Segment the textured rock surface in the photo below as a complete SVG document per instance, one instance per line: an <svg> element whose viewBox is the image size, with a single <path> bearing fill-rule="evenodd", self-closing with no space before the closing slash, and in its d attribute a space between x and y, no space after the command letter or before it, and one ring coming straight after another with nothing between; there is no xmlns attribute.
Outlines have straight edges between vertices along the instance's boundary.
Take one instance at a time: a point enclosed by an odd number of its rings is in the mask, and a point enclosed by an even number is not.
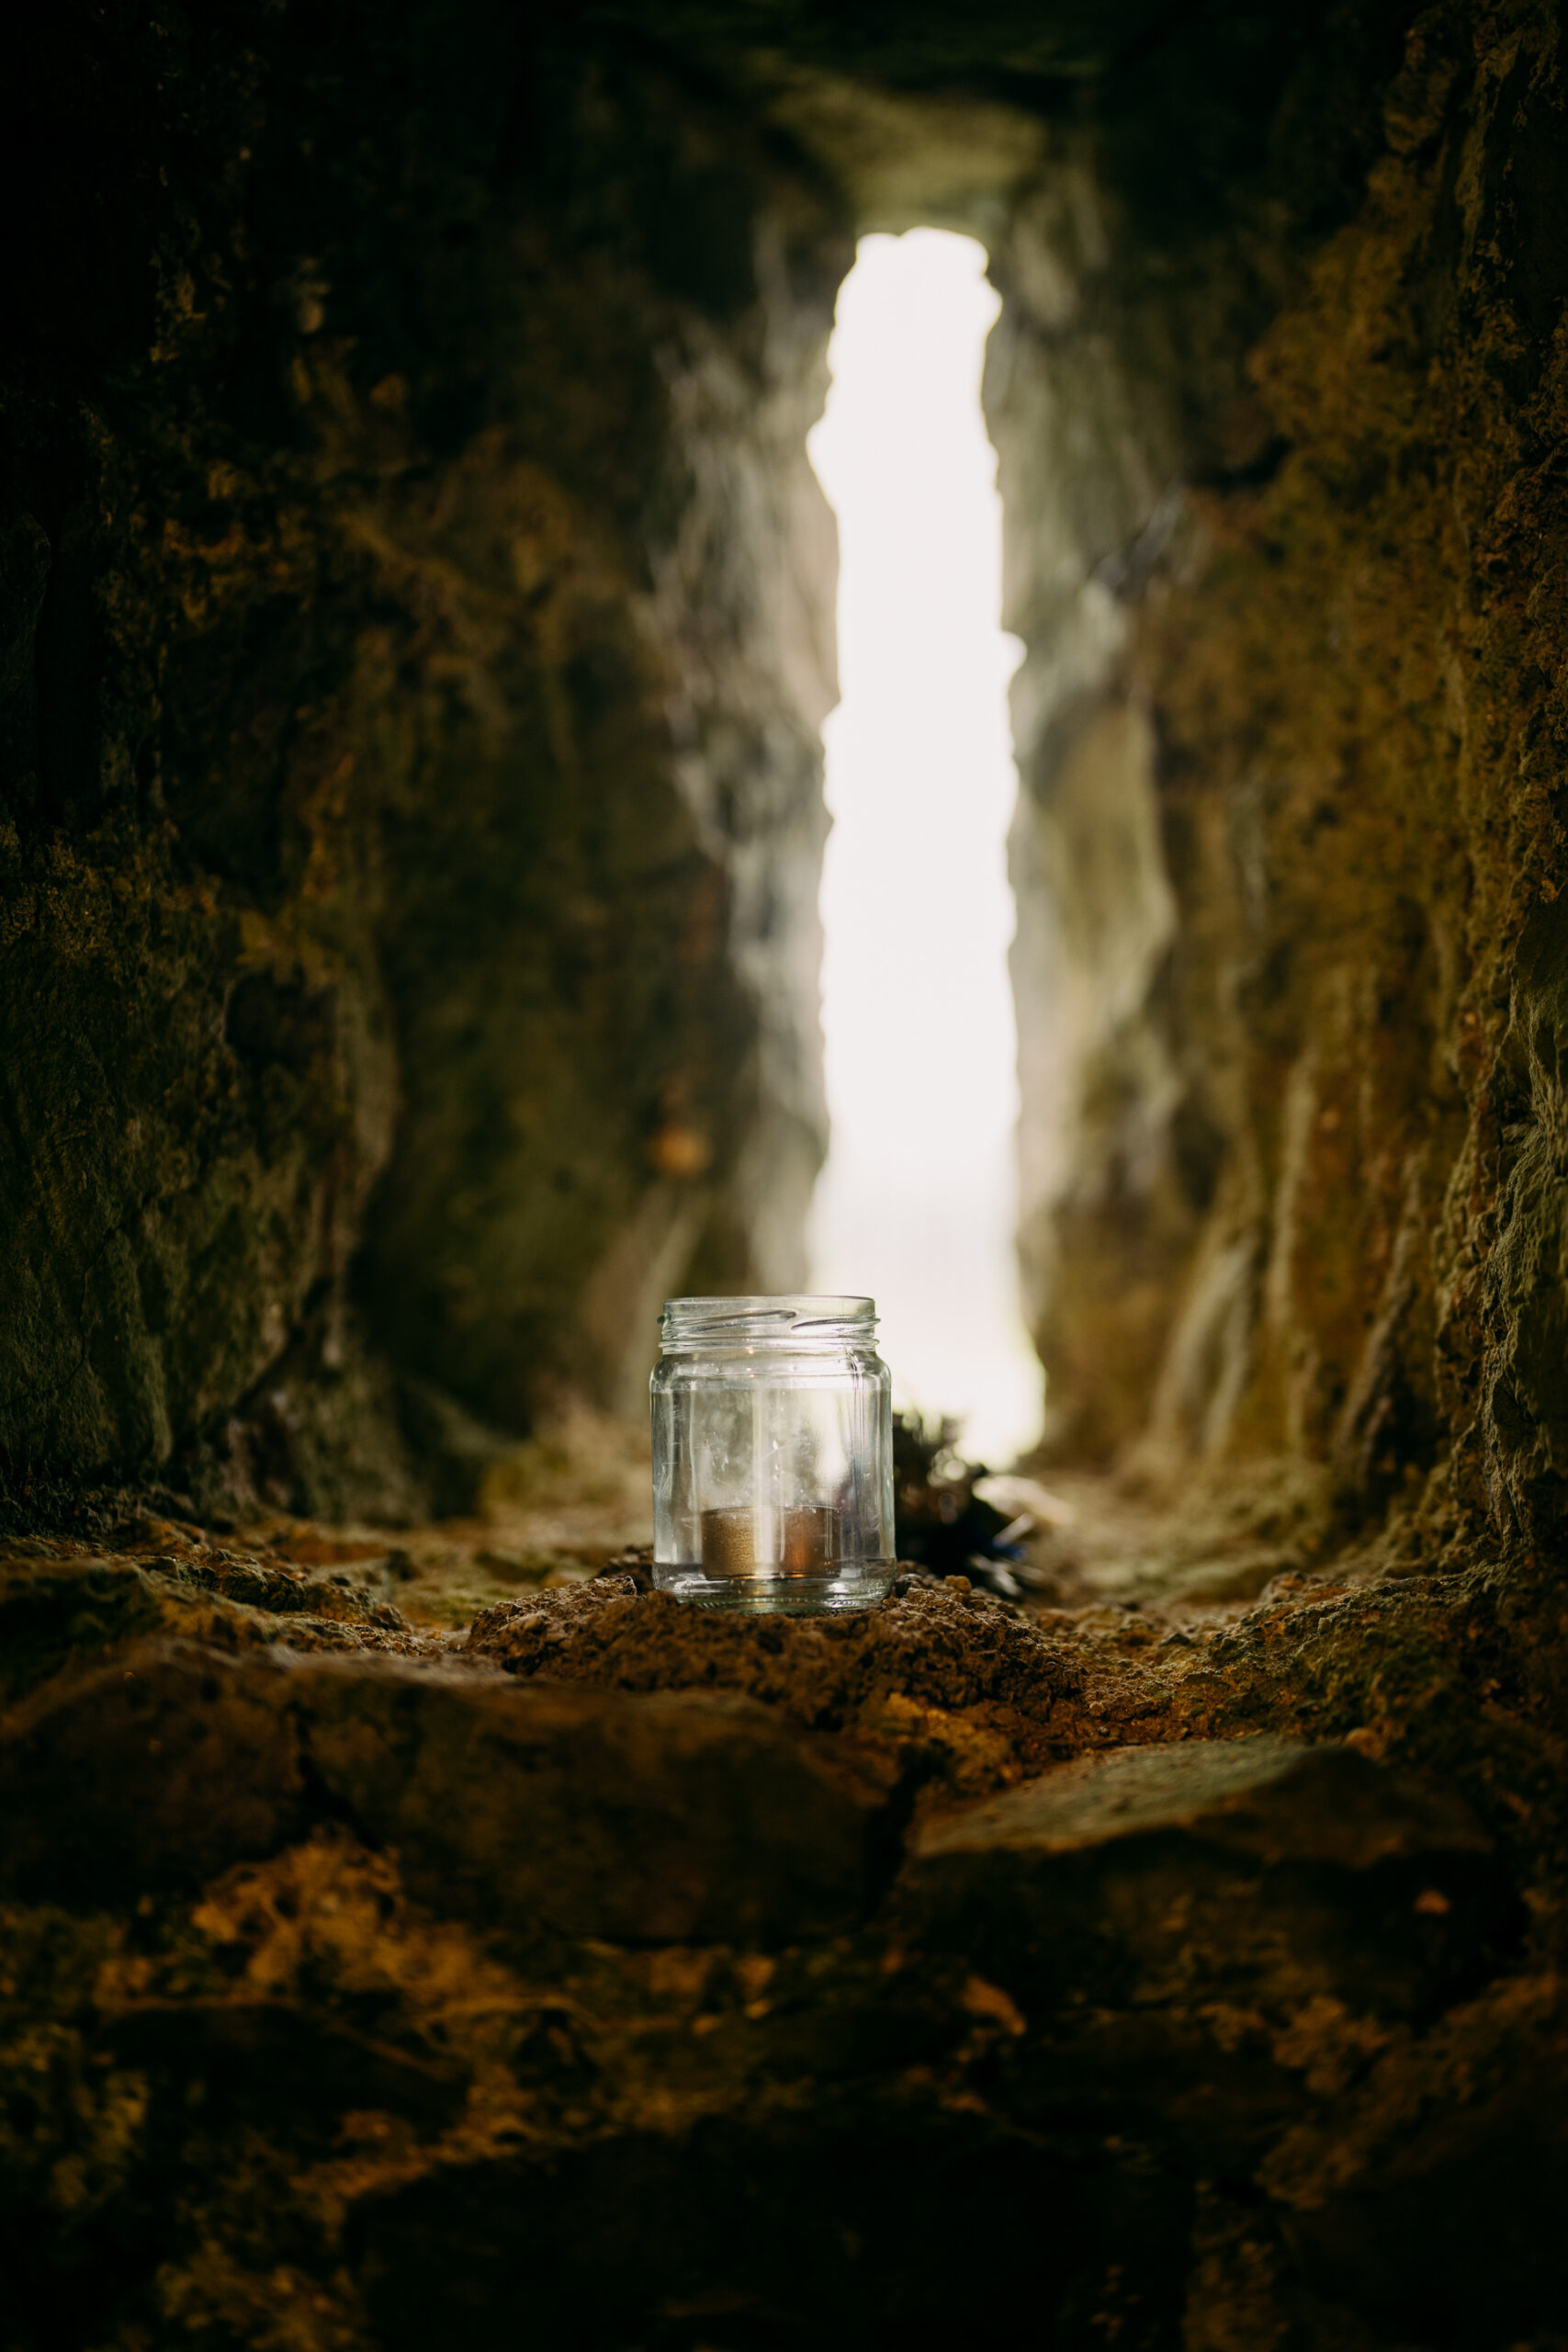
<svg viewBox="0 0 1568 2352"><path fill-rule="evenodd" d="M14 1720L0 1776L13 1828L4 1870L7 1892L108 1898L199 1883L230 1862L264 1857L308 1834L314 1822L353 1818L372 1845L397 1847L411 1891L449 1913L532 1939L571 1934L632 1941L779 1939L852 1922L866 1900L886 1789L837 1761L829 1745L807 1748L770 1713L734 1695L631 1698L598 1691L527 1690L425 1662L366 1670L340 1657L302 1665L287 1651L232 1660L200 1645L140 1643Z"/></svg>
<svg viewBox="0 0 1568 2352"><path fill-rule="evenodd" d="M678 2352L1042 2342L1073 2352L1562 2352L1568 2155L1568 1622L1562 1607L1559 729L1563 146L1553 15L1530 5L1099 10L671 6L434 11L41 17L8 87L9 237L2 606L0 1429L8 1487L0 1597L0 2270L17 2352L350 2352L432 2343ZM853 1622L729 1624L646 1594L634 1555L647 1488L615 1429L566 1392L621 1400L649 1302L668 1282L787 1281L818 1133L811 988L829 535L800 453L851 225L921 217L982 231L1006 300L987 382L1008 508L1010 618L1030 648L1016 697L1027 1251L1068 1467L1032 1563L1053 1603L1028 1611L922 1577Z"/></svg>
<svg viewBox="0 0 1568 2352"><path fill-rule="evenodd" d="M4 922L0 1446L17 1464L147 1470L204 1441L209 1486L333 1510L450 1508L466 1466L435 1385L482 1419L517 1431L564 1382L617 1407L648 1362L652 1307L680 1282L798 1283L801 1220L822 1144L816 1001L820 720L832 700L833 525L803 454L847 243L835 204L754 130L644 55L561 49L479 4L457 18L229 17L214 28L68 13L35 27L11 79L28 96L9 153L42 227L13 295L6 413Z"/></svg>
<svg viewBox="0 0 1568 2352"><path fill-rule="evenodd" d="M6 1318L0 1439L13 1463L134 1468L180 1453L203 1495L411 1516L469 1500L495 1443L574 1388L622 1408L637 1387L649 1303L671 1284L792 1282L821 1125L815 1020L818 724L831 697L831 528L801 454L851 219L938 214L986 233L1005 300L987 386L1009 516L1009 617L1030 649L1016 694L1025 1254L1061 1446L1077 1458L1310 1460L1362 1512L1430 1487L1432 1514L1501 1511L1533 1530L1555 1509L1554 740L1559 107L1550 11L1353 8L1332 19L983 17L852 37L810 9L781 9L768 52L722 11L671 11L651 47L624 10L532 36L479 1L438 33L415 12L326 41L288 14L207 35L62 17L33 34L14 157L73 259L19 255L6 521ZM80 230L119 155L124 200Z"/></svg>
<svg viewBox="0 0 1568 2352"><path fill-rule="evenodd" d="M1541 1534L1556 1513L1558 924L1562 513L1554 469L1562 440L1562 100L1551 11L1435 8L1405 28L1369 11L1328 56L1256 52L1253 119L1228 124L1229 204L1220 209L1181 170L1179 112L1153 123L1134 74L1095 128L1066 134L998 251L1009 305L987 376L1010 520L1011 619L1031 648L1014 700L1025 786L1015 840L1025 1111L1025 1250L1067 1455L1135 1453L1145 1470L1281 1454L1323 1464L1353 1510L1422 1497L1438 1535L1480 1517Z"/></svg>
<svg viewBox="0 0 1568 2352"><path fill-rule="evenodd" d="M1320 1588L1158 1631L1059 1611L1032 1624L962 1586L920 1584L857 1623L733 1624L641 1595L622 1573L499 1605L460 1643L386 1603L384 1562L360 1561L347 1584L168 1527L138 1555L36 1542L0 1574L0 1637L16 1682L0 1740L6 1835L0 1903L0 2155L10 2339L22 2347L203 2342L336 2347L445 2341L558 2345L883 2343L937 2324L1000 2346L1025 2323L1063 2345L1132 2344L1551 2346L1563 2317L1554 2224L1564 2191L1561 1689L1502 1687L1493 1596L1402 1587L1397 1656L1413 1670L1425 1628L1422 1708L1397 1768L1373 1760L1370 1700L1395 1701L1373 1620L1387 1592Z"/></svg>

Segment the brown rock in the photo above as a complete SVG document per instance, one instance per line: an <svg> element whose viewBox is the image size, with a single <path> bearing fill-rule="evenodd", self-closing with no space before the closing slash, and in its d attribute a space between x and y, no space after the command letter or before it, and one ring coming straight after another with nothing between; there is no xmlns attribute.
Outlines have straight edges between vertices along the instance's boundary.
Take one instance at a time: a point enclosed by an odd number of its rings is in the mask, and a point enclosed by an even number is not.
<svg viewBox="0 0 1568 2352"><path fill-rule="evenodd" d="M10 1721L0 1748L0 1804L9 1823L1 1883L13 1894L79 1903L123 1899L139 1887L191 1886L232 1863L275 1851L321 1819L348 1819L369 1842L399 1850L411 1890L441 1906L525 1936L564 1934L637 1941L741 1940L829 1933L859 1918L886 1874L891 1776L800 1732L755 1702L732 1693L633 1694L552 1685L522 1690L499 1677L383 1659L296 1658L280 1650L236 1657L165 1641L134 1645L105 1668L48 1690Z"/></svg>
<svg viewBox="0 0 1568 2352"><path fill-rule="evenodd" d="M1460 1988L1517 1936L1522 1917L1489 1841L1466 1805L1450 1792L1378 1769L1351 1750L1264 1736L1238 1741L1196 1741L1085 1758L998 1797L928 1819L913 1838L901 1898L921 1936L966 1953L1016 1993L1025 2009L1081 2000L1136 2002L1245 1998L1269 2008L1348 1993L1360 2005L1410 2012Z"/></svg>

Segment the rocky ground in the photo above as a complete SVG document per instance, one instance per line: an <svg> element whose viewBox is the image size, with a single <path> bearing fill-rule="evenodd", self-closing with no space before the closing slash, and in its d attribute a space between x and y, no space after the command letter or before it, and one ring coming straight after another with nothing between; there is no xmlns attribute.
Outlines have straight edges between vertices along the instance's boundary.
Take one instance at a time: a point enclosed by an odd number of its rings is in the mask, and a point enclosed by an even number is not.
<svg viewBox="0 0 1568 2352"><path fill-rule="evenodd" d="M141 10L68 4L24 15L13 62L0 568L0 2337L6 2352L337 2352L536 2345L555 2352L756 2352L943 2342L1149 2352L1565 2352L1564 1996L1568 1241L1568 344L1562 12L1540 0L1308 7L638 6ZM881 1609L846 1623L735 1624L686 1614L644 1589L646 1468L607 1422L640 1391L661 1295L794 1286L822 1133L815 970L832 533L805 458L836 293L860 232L939 220L983 237L1003 305L987 368L1013 632L1022 1251L1056 1448L1022 1562L948 1539ZM888 1143L894 1174L965 1107L963 1074L940 1069Z"/></svg>
<svg viewBox="0 0 1568 2352"><path fill-rule="evenodd" d="M538 1460L484 1519L391 1534L279 1519L218 1531L149 1506L3 1546L4 2204L10 2343L32 2346L512 2345L733 2347L903 2341L936 2326L967 2345L1013 2343L1025 2309L1046 2343L1155 2346L1559 2345L1567 2009L1558 1974L1564 1838L1560 1651L1514 1631L1543 1621L1542 1568L1336 1552L1280 1505L1276 1562L1252 1515L1211 1496L1177 1521L1133 1494L1081 1480L1033 1548L1045 1591L1021 1605L910 1570L882 1608L845 1620L744 1621L699 1614L653 1592L626 1533L632 1487L606 1471L592 1497Z"/></svg>

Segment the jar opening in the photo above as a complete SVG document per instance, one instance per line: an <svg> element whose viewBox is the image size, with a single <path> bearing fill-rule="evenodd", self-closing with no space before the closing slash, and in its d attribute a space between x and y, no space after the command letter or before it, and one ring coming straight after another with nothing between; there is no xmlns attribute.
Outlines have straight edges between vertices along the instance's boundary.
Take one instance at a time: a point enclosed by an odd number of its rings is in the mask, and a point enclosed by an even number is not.
<svg viewBox="0 0 1568 2352"><path fill-rule="evenodd" d="M665 1301L660 1324L664 1346L712 1345L872 1343L877 1324L874 1300L866 1296L784 1295L777 1295L682 1298Z"/></svg>

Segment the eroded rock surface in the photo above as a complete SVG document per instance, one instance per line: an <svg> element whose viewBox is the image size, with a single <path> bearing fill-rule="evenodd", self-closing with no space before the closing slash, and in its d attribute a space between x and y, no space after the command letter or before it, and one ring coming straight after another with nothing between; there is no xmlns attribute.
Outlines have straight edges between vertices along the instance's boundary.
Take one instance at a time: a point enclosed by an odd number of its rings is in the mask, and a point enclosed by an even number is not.
<svg viewBox="0 0 1568 2352"><path fill-rule="evenodd" d="M797 1286L803 1217L824 1141L816 994L822 718L833 701L834 526L803 446L822 401L833 294L852 251L836 193L672 58L478 2L460 17L355 22L38 19L12 61L14 201L39 224L7 321L0 673L0 1054L8 1078L0 1139L0 1448L8 1463L65 1476L181 1464L205 1500L389 1518L466 1509L491 1451L568 1389L618 1408L647 1373L659 1297L683 1285Z"/></svg>
<svg viewBox="0 0 1568 2352"><path fill-rule="evenodd" d="M987 399L1007 512L1009 622L1029 647L1013 697L1022 788L1013 842L1023 1118L1024 1261L1061 1451L1185 1478L1201 1463L1314 1462L1364 1518L1406 1509L1437 1537L1508 1524L1557 1543L1561 1109L1563 600L1562 263L1564 121L1555 11L1529 7L1347 15L1322 55L1236 49L1224 70L1254 85L1259 141L1208 119L1230 160L1232 201L1216 207L1188 164L1223 76L1156 119L1146 95L1159 45L1111 88L1094 122L1065 126L995 251L1007 306L987 362Z"/></svg>
<svg viewBox="0 0 1568 2352"><path fill-rule="evenodd" d="M430 2344L654 2352L1043 2343L1071 2352L1562 2352L1568 2168L1568 1623L1562 1605L1562 106L1557 14L1533 0L1269 9L835 8L423 6L385 13L34 11L10 77L0 595L0 2278L17 2352L348 2352ZM986 390L1008 513L1008 616L1028 647L1015 697L1026 1254L1070 1500L1035 1547L1047 1608L922 1580L852 1624L728 1624L592 1573L640 1532L628 1451L589 1409L626 1401L661 1289L792 1283L820 1131L813 987L830 534L802 452L852 231L930 218L983 234L1005 302ZM962 1108L962 1073L937 1072L889 1164Z"/></svg>
<svg viewBox="0 0 1568 2352"><path fill-rule="evenodd" d="M1568 2178L1560 2116L1568 2018L1556 1972L1564 1858L1560 1706L1544 1658L1536 1688L1502 1687L1495 1593L1306 1583L1220 1619L1014 1607L910 1572L898 1597L852 1620L743 1622L681 1608L615 1567L492 1605L465 1635L439 1631L432 1595L372 1555L327 1575L148 1520L140 1555L41 1539L4 1564L0 1635L12 1692L0 1728L5 2209L13 2340L26 2348L216 2340L333 2347L515 2341L519 2310L542 2345L739 2344L883 2343L941 2320L978 2345L1014 2342L1022 2313L1065 2346L1100 2341L1108 2312L1132 2344L1551 2343L1561 2278L1543 2248ZM1483 2313L1453 2249L1475 2209L1493 2218L1501 2285ZM1374 1627L1398 1599L1397 1659L1415 1671L1417 1611L1430 1646L1403 1701ZM1462 2325L1431 2323L1437 2282L1450 2282ZM423 1592L418 1623L383 1595Z"/></svg>

